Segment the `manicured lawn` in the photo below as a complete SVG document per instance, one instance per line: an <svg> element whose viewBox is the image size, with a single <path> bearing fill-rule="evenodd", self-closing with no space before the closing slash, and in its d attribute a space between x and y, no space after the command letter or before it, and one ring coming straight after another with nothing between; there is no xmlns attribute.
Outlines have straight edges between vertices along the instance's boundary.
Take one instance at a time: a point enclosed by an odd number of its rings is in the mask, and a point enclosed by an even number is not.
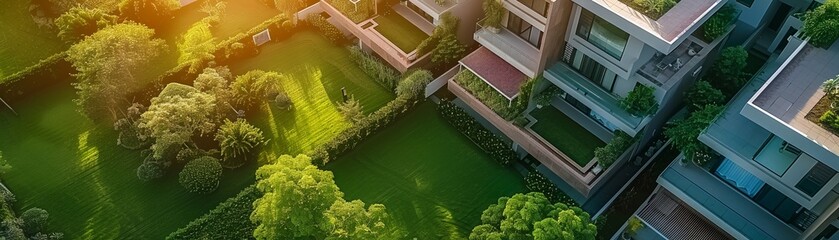
<svg viewBox="0 0 839 240"><path fill-rule="evenodd" d="M552 107L544 107L529 113L539 121L531 127L531 129L564 153L580 166L584 166L590 162L594 157L594 150L598 147L605 146L605 143L557 109Z"/></svg>
<svg viewBox="0 0 839 240"><path fill-rule="evenodd" d="M336 108L338 102L342 100L341 88L345 88L348 94L358 100L368 113L383 106L394 97L361 70L349 57L349 52L344 46L336 46L314 31L303 31L281 42L265 46L257 57L244 60L230 66L234 74L242 74L251 70L275 71L290 76L286 81L282 82L282 86L292 100L294 108L289 111L265 108L255 122L257 126L261 127L267 136L272 139L265 159L275 159L282 154L295 153L303 153L332 139L335 135L349 126Z"/></svg>
<svg viewBox="0 0 839 240"><path fill-rule="evenodd" d="M431 103L423 103L406 116L363 143L352 151L329 164L326 169L333 171L337 184L345 194L345 199L360 199L368 203L383 203L397 222L397 226L409 234L406 239L465 239L473 227L480 223L481 212L500 197L525 191L523 179L516 171L501 166L442 118Z"/></svg>
<svg viewBox="0 0 839 240"><path fill-rule="evenodd" d="M60 86L23 100L14 106L21 116L17 118L7 111L0 111L0 150L14 168L2 179L17 196L19 208L42 207L50 212L52 230L65 232L67 239L160 239L213 208L223 200L233 196L254 181L254 174L257 164L250 164L238 170L225 170L219 190L207 196L188 194L177 182L177 172L169 172L166 178L154 183L143 183L137 180L135 170L142 160L138 151L127 150L117 146L115 133L110 125L97 125L78 113L76 105L71 101L76 95L70 86ZM349 59L347 50L342 47L335 47L318 35L306 31L282 43L270 45L257 57L232 67L238 74L253 68L276 70L298 77L293 81L281 83L295 103L294 111L270 111L255 121L271 140L271 147L266 151L269 156L284 153L297 154L323 143L348 126L335 109L334 102L340 99L340 88L344 87L362 101L368 111L378 108L394 97L360 71Z"/></svg>
<svg viewBox="0 0 839 240"><path fill-rule="evenodd" d="M45 28L39 28L29 13L30 0L9 0L3 2L3 7L0 8L0 57L0 82L7 76L13 74L35 64L40 60L60 52L70 46L57 37L56 32Z"/></svg>
<svg viewBox="0 0 839 240"><path fill-rule="evenodd" d="M406 19L394 11L386 14L381 15L374 19L379 25L375 27L376 30L392 42L404 52L408 53L416 49L419 44L429 36Z"/></svg>

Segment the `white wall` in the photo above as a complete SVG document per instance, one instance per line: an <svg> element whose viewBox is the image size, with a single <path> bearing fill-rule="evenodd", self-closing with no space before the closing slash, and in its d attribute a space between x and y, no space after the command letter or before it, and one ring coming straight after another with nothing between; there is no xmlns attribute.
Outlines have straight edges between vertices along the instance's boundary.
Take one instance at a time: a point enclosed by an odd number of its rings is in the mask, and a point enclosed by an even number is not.
<svg viewBox="0 0 839 240"><path fill-rule="evenodd" d="M735 0L729 0L731 4L741 12L738 20L755 28L759 27L763 22L764 20L768 21L772 16L766 16L767 12L770 10L770 6L775 5L773 8L777 8L777 4L777 0L755 0L750 7L748 7L740 3Z"/></svg>

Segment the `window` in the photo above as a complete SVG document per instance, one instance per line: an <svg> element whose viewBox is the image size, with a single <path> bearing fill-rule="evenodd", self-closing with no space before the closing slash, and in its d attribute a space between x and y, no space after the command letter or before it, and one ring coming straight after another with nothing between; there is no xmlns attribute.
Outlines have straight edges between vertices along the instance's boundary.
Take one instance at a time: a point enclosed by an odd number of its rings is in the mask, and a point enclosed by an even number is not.
<svg viewBox="0 0 839 240"><path fill-rule="evenodd" d="M751 7L754 1L755 0L737 0L737 2L747 7Z"/></svg>
<svg viewBox="0 0 839 240"><path fill-rule="evenodd" d="M517 0L526 6L533 10L542 16L546 18L548 10L550 4L548 1L542 0Z"/></svg>
<svg viewBox="0 0 839 240"><path fill-rule="evenodd" d="M794 186L806 194L812 197L823 188L826 183L836 174L836 171L824 164L819 162Z"/></svg>
<svg viewBox="0 0 839 240"><path fill-rule="evenodd" d="M573 61L570 65L589 80L597 84L606 91L611 92L613 91L617 77L617 75L596 61L585 55L575 50L573 54Z"/></svg>
<svg viewBox="0 0 839 240"><path fill-rule="evenodd" d="M540 48L542 37L542 32L527 22L523 20L514 14L508 14L507 29L511 31L538 49Z"/></svg>
<svg viewBox="0 0 839 240"><path fill-rule="evenodd" d="M617 27L596 16L587 10L583 10L579 18L578 28L576 32L578 36L585 39L589 42L613 57L620 60L630 35Z"/></svg>

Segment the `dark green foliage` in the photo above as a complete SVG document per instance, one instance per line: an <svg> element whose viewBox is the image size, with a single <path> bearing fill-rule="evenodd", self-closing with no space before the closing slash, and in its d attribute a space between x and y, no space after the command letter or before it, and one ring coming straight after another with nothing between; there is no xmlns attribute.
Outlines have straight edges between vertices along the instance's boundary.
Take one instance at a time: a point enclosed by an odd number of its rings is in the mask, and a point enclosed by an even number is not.
<svg viewBox="0 0 839 240"><path fill-rule="evenodd" d="M723 105L725 101L726 97L720 90L713 87L708 81L700 80L693 85L685 94L685 101L687 108L691 111L695 111L704 106L709 105Z"/></svg>
<svg viewBox="0 0 839 240"><path fill-rule="evenodd" d="M563 192L554 184L546 177L541 173L537 171L531 171L524 179L526 183L527 190L531 192L539 192L545 195L549 199L551 203L561 203L570 206L577 206L577 203L573 199Z"/></svg>
<svg viewBox="0 0 839 240"><path fill-rule="evenodd" d="M487 27L496 28L500 28L503 18L505 11L501 1L497 0L484 0L482 5L485 16L481 23Z"/></svg>
<svg viewBox="0 0 839 240"><path fill-rule="evenodd" d="M226 119L224 123L217 131L215 138L219 145L225 166L232 167L236 167L240 166L249 160L256 153L255 150L267 143L261 130L242 119L232 122Z"/></svg>
<svg viewBox="0 0 839 240"><path fill-rule="evenodd" d="M747 73L745 73L745 68L747 64L748 53L745 49L739 46L724 48L720 56L714 64L706 77L710 84L721 91L728 98L732 98L747 81Z"/></svg>
<svg viewBox="0 0 839 240"><path fill-rule="evenodd" d="M816 47L825 48L829 48L839 37L839 0L826 0L824 4L806 13L803 18L804 22L802 30L804 37L809 37L809 43Z"/></svg>
<svg viewBox="0 0 839 240"><path fill-rule="evenodd" d="M222 171L222 166L217 159L210 157L202 157L191 161L185 165L179 176L179 183L191 193L206 194L213 192L218 186Z"/></svg>
<svg viewBox="0 0 839 240"><path fill-rule="evenodd" d="M469 240L502 239L534 239L538 240L559 239L583 239L594 240L596 235L596 226L590 222L590 215L579 208L559 203L553 204L541 193L535 192L524 194L517 194L511 197L501 197L496 204L491 205L482 213L481 220L482 224L474 228L469 236Z"/></svg>
<svg viewBox="0 0 839 240"><path fill-rule="evenodd" d="M22 224L22 228L27 236L31 236L46 230L48 224L49 214L47 211L39 208L30 208L22 213L20 217Z"/></svg>
<svg viewBox="0 0 839 240"><path fill-rule="evenodd" d="M179 229L168 236L167 239L239 239L252 235L256 226L249 219L250 213L253 212L253 202L263 195L252 185L245 189L236 196L225 201L206 214L189 223L187 226Z"/></svg>
<svg viewBox="0 0 839 240"><path fill-rule="evenodd" d="M446 66L455 62L462 58L466 50L466 46L459 42L455 34L451 34L443 37L439 42L437 46L434 51L432 51L431 59L431 63L437 66Z"/></svg>
<svg viewBox="0 0 839 240"><path fill-rule="evenodd" d="M137 176L139 180L146 182L156 179L160 178L164 175L165 167L161 163L148 161L142 164L137 168Z"/></svg>
<svg viewBox="0 0 839 240"><path fill-rule="evenodd" d="M707 163L711 160L713 152L704 144L699 141L698 137L704 129L708 127L710 124L723 109L721 106L708 105L694 112L686 119L678 120L669 125L665 130L664 135L672 141L673 146L680 150L684 155L686 160L691 161L699 165L703 165Z"/></svg>
<svg viewBox="0 0 839 240"><path fill-rule="evenodd" d="M438 106L438 110L442 115L445 118L461 132L481 148L492 156L501 164L508 167L517 158L517 154L512 150L511 146L493 133L486 129L471 116L462 109L449 101L442 101Z"/></svg>
<svg viewBox="0 0 839 240"><path fill-rule="evenodd" d="M326 18L321 15L317 14L311 14L306 18L306 22L311 26L318 31L328 39L337 45L341 44L347 41L345 37L341 31L336 27L329 22Z"/></svg>
<svg viewBox="0 0 839 240"><path fill-rule="evenodd" d="M353 46L348 48L352 59L366 74L370 76L380 84L387 89L394 91L400 78L400 74L390 66L384 63L376 57L368 53L363 52L358 46Z"/></svg>
<svg viewBox="0 0 839 240"><path fill-rule="evenodd" d="M644 13L652 18L657 19L663 15L671 8L676 5L677 1L675 0L632 0L632 2L640 8Z"/></svg>
<svg viewBox="0 0 839 240"><path fill-rule="evenodd" d="M441 17L441 22L434 30L430 36L418 45L417 52L420 56L431 53L432 63L437 66L446 66L461 58L465 50L465 46L458 41L456 35L459 20L449 12L442 14Z"/></svg>
<svg viewBox="0 0 839 240"><path fill-rule="evenodd" d="M654 88L645 85L639 84L631 91L630 91L626 97L620 100L620 106L625 110L631 114L635 116L644 116L649 115L655 113L658 109L658 103L655 98L654 93L655 92Z"/></svg>
<svg viewBox="0 0 839 240"><path fill-rule="evenodd" d="M426 70L419 70L410 73L403 79L397 84L395 92L397 95L404 96L408 96L411 98L418 98L424 94L426 86L434 79L432 73Z"/></svg>
<svg viewBox="0 0 839 240"><path fill-rule="evenodd" d="M71 42L92 34L101 29L109 25L116 23L117 17L109 14L104 10L97 8L86 8L81 6L77 6L72 8L67 12L63 14L55 20L55 24L59 31L58 36L67 41L71 41Z"/></svg>
<svg viewBox="0 0 839 240"><path fill-rule="evenodd" d="M178 1L174 0L123 0L119 5L120 15L130 20L143 24L155 26L171 19L174 10L176 10L179 6Z"/></svg>
<svg viewBox="0 0 839 240"><path fill-rule="evenodd" d="M726 4L706 21L701 27L703 40L707 42L711 42L717 38L725 34L729 27L733 22L734 19L737 15L737 10L730 4Z"/></svg>
<svg viewBox="0 0 839 240"><path fill-rule="evenodd" d="M594 153L597 160L603 168L607 168L615 162L636 140L623 131L617 130L615 131L615 135L611 140L606 146L597 148Z"/></svg>

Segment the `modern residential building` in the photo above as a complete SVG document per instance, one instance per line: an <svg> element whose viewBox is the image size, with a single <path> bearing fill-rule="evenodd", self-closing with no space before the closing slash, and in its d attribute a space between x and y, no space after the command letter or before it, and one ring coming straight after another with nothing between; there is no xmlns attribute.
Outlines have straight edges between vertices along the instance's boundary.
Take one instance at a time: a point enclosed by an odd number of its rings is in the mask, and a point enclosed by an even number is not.
<svg viewBox="0 0 839 240"><path fill-rule="evenodd" d="M768 55L782 51L788 42L787 38L798 32L802 25L802 22L799 15L810 9L814 8L824 2L820 0L737 0L730 3L740 11L736 29L732 34L732 42L742 43Z"/></svg>
<svg viewBox="0 0 839 240"><path fill-rule="evenodd" d="M827 49L816 48L794 35L779 56L770 60L756 76L738 93L725 109L698 138L721 156L703 167L677 160L667 168L658 179L659 187L635 215L647 226L647 230L638 232L638 239L675 239L685 237L700 239L715 239L719 237L742 239L836 239L839 213L839 135L814 121L821 115L818 104L827 104L821 85L826 80L839 75L839 43Z"/></svg>
<svg viewBox="0 0 839 240"><path fill-rule="evenodd" d="M589 212L599 212L646 160L640 157L635 165L627 161L642 152L638 148L651 141L665 121L680 105L682 92L699 76L708 60L714 58L728 34L712 39L703 39L698 28L727 2L723 0L701 0L681 1L656 20L618 0L560 0L542 3L538 0L504 0L503 28L496 33L480 26L474 35L481 47L461 61L461 71L469 71L513 104L520 92L520 86L531 78L542 77L535 86L536 93L549 91L548 102L533 101L523 115L530 121L521 127L495 112L472 92L453 78L447 86L464 105L473 110L512 141L514 148L535 159L532 166L550 178ZM621 106L620 100L640 86L651 88L659 110L648 115L630 113ZM606 145L614 138L617 130L637 139L611 166L600 166L594 155L595 149Z"/></svg>

